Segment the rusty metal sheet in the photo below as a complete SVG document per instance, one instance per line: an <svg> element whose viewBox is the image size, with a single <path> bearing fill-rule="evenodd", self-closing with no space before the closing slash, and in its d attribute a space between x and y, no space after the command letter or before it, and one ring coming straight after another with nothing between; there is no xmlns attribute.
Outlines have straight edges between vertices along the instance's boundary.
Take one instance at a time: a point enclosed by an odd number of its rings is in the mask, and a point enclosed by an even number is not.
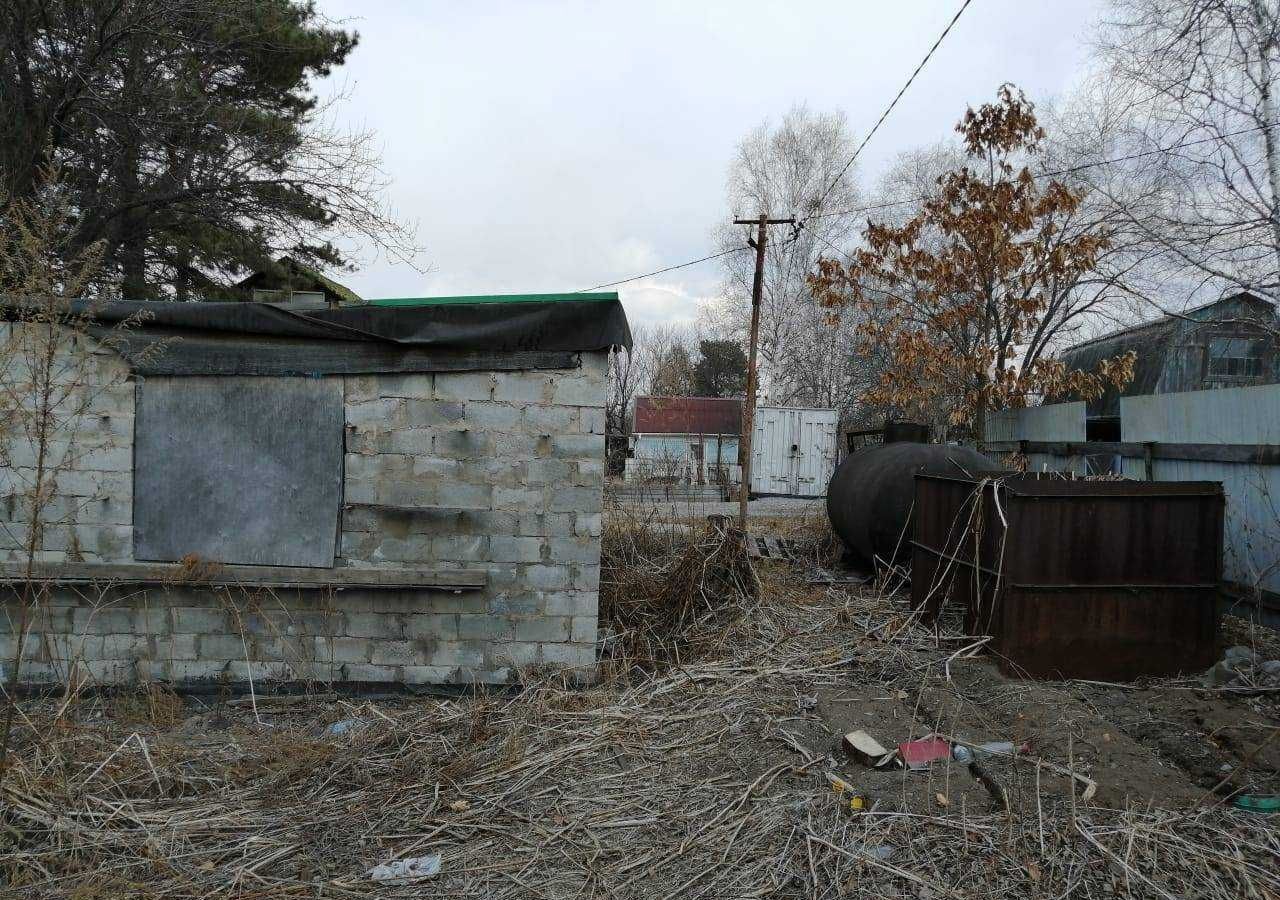
<svg viewBox="0 0 1280 900"><path fill-rule="evenodd" d="M643 396L636 398L633 431L638 434L656 433L661 434L739 434L741 429L742 399L731 398L675 397L655 397Z"/></svg>
<svg viewBox="0 0 1280 900"><path fill-rule="evenodd" d="M1220 483L1204 482L1075 481L1014 475L994 485L957 477L916 476L912 585L912 602L933 617L945 602L964 607L968 633L990 634L1009 671L1041 676L1116 680L1202 670L1212 663L1217 624L1217 602L1223 564L1223 495Z"/></svg>
<svg viewBox="0 0 1280 900"><path fill-rule="evenodd" d="M134 477L135 558L150 561L176 561L189 554L221 563L330 568L334 561L343 471L343 388L339 378L237 377L151 377L138 384L135 430Z"/></svg>
<svg viewBox="0 0 1280 900"><path fill-rule="evenodd" d="M1217 586L1016 586L1004 590L998 634L1000 667L1006 674L1044 678L1081 678L1108 681L1129 681L1137 678L1199 673L1212 666L1216 658Z"/></svg>

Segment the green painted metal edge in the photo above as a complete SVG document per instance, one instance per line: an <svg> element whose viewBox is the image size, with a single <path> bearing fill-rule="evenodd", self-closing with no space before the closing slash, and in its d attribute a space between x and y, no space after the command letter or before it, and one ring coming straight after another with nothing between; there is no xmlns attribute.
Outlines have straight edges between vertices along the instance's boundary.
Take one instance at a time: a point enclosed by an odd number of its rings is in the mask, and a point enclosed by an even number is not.
<svg viewBox="0 0 1280 900"><path fill-rule="evenodd" d="M368 305L390 307L404 307L446 305L499 304L587 301L599 302L619 300L617 292L601 292L597 293L499 295L483 295L407 298L393 298L375 299L368 301Z"/></svg>

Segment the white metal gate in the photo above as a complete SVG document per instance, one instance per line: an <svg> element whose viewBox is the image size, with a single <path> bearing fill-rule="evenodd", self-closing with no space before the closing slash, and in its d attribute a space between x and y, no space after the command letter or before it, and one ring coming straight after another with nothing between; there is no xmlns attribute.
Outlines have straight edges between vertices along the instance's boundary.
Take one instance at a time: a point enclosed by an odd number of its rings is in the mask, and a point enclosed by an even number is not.
<svg viewBox="0 0 1280 900"><path fill-rule="evenodd" d="M837 412L830 409L762 407L756 410L752 450L751 493L808 497L824 496L835 466L837 451Z"/></svg>

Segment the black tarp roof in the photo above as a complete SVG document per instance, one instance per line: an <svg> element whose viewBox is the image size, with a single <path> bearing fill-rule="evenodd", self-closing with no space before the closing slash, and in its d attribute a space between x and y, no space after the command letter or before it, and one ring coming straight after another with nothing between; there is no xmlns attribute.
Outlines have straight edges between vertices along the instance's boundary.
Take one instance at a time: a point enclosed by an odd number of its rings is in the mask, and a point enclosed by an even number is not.
<svg viewBox="0 0 1280 900"><path fill-rule="evenodd" d="M141 374L327 374L495 369L560 368L575 363L574 354L631 346L632 338L626 316L616 292L598 293L390 299L324 310L294 310L281 305L243 302L170 302L120 301L84 306L97 324L90 330L101 337L110 334L113 347ZM144 313L143 325L125 331L113 327Z"/></svg>

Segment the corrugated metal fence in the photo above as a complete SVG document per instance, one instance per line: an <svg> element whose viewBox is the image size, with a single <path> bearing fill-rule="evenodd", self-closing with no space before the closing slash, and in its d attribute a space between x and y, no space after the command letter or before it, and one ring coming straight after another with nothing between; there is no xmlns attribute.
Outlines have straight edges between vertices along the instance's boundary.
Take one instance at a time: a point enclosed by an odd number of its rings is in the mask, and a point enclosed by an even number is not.
<svg viewBox="0 0 1280 900"><path fill-rule="evenodd" d="M1002 411L990 415L986 431L988 443L1037 442L1083 442L1086 438L1086 403L1076 402ZM1074 457L1065 459L1046 453L1026 453L1028 471L1073 471L1084 475L1086 468L1082 457Z"/></svg>
<svg viewBox="0 0 1280 900"><path fill-rule="evenodd" d="M1222 482L1227 499L1224 565L1226 579L1245 589L1280 594L1280 445L1280 384L1122 398L1120 443L1085 442L1085 403L1070 403L1003 412L992 417L987 430L989 450L1024 452L1032 469L1085 472L1088 458L1112 458L1118 471L1134 479L1165 481L1206 480Z"/></svg>

